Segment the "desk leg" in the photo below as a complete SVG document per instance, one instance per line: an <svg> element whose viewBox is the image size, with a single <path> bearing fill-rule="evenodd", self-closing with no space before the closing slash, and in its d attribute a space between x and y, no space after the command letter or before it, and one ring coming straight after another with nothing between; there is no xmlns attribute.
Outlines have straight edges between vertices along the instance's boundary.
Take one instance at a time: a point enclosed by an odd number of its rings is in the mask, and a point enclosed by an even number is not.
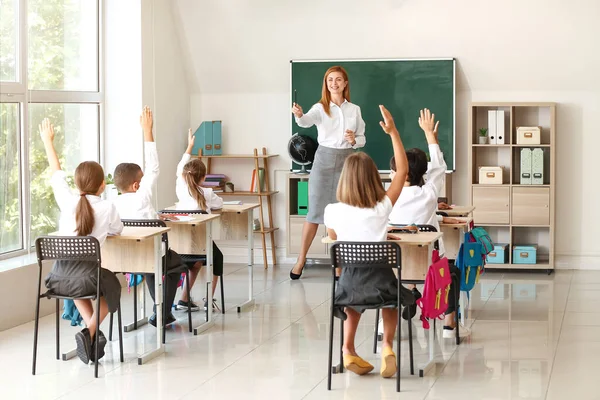
<svg viewBox="0 0 600 400"><path fill-rule="evenodd" d="M164 345L162 342L162 333L164 328L162 318L163 320L162 306L163 302L162 293L162 278L163 274L162 249L161 235L154 235L154 250L155 266L154 270L155 276L155 295L156 317L157 326L156 335L157 348L138 357L138 365L141 365L163 354L165 350Z"/></svg>
<svg viewBox="0 0 600 400"><path fill-rule="evenodd" d="M428 339L429 353L429 359L425 365L419 368L419 377L423 377L430 372L431 369L435 368L436 363L435 362L435 352L434 354L435 346L435 335L433 326L433 322L428 331L429 341ZM428 247L428 265L432 265L432 253L434 249L432 243Z"/></svg>
<svg viewBox="0 0 600 400"><path fill-rule="evenodd" d="M206 252L207 282L212 282L213 276L213 249L212 230L213 222L209 221L206 225ZM212 289L212 285L209 285L208 296L208 308L207 312L208 318L206 322L200 325L194 329L194 335L205 331L211 327L214 323L212 316L212 306L213 300Z"/></svg>
<svg viewBox="0 0 600 400"><path fill-rule="evenodd" d="M253 276L254 254L254 245L253 222L253 214L250 210L247 214L248 214L248 267L249 281L248 285L249 295L249 300L237 306L237 312L239 313L245 310L249 309L254 306L255 303L253 293Z"/></svg>
<svg viewBox="0 0 600 400"><path fill-rule="evenodd" d="M148 324L148 318L145 314L146 310L146 280L144 279L141 286L142 298L141 304L142 304L141 314L141 318L137 320L137 325L135 322L124 326L124 332L129 332L133 331L142 326Z"/></svg>
<svg viewBox="0 0 600 400"><path fill-rule="evenodd" d="M459 303L460 319L463 326L465 326L466 312L467 314L465 299L465 295L463 292L459 292ZM463 244L464 242L464 237L466 232L464 226L461 226L460 231L459 246ZM460 289L460 283L459 285L459 291Z"/></svg>

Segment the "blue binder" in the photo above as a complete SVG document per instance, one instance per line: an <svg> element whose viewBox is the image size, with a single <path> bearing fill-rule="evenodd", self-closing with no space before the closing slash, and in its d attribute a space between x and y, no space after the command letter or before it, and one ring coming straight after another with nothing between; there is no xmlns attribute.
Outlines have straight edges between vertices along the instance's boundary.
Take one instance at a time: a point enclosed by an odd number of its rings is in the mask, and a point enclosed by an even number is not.
<svg viewBox="0 0 600 400"><path fill-rule="evenodd" d="M220 121L213 121L212 132L213 155L222 155L222 122Z"/></svg>
<svg viewBox="0 0 600 400"><path fill-rule="evenodd" d="M222 132L221 127L223 122L219 121L203 121L196 131L195 134L195 140L192 154L197 155L199 150L202 149L202 155L222 155L222 145L221 147Z"/></svg>

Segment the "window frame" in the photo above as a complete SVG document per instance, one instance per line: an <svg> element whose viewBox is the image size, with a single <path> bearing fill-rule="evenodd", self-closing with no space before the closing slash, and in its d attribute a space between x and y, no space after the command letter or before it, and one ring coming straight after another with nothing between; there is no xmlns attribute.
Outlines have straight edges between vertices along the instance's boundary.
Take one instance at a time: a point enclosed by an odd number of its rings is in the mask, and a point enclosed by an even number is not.
<svg viewBox="0 0 600 400"><path fill-rule="evenodd" d="M37 134L33 126L30 132L29 125L29 108L31 103L84 104L98 104L98 114L97 161L103 164L104 158L104 41L103 35L105 31L104 10L104 0L96 0L97 22L96 26L97 78L97 91L28 90L28 79L28 0L18 0L17 4L18 8L17 12L19 27L17 31L17 82L0 82L0 103L19 103L19 129L20 137L18 143L19 175L19 203L21 214L20 229L22 245L18 250L0 253L0 260L16 257L31 253L35 247L30 245L32 241L31 232L31 210L29 160L29 148L30 138Z"/></svg>

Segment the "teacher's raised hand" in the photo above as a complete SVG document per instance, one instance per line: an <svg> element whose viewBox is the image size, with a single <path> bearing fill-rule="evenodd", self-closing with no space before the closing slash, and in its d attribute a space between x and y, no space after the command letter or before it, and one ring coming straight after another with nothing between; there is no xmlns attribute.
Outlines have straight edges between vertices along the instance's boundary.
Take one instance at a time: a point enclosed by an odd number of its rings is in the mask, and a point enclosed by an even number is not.
<svg viewBox="0 0 600 400"><path fill-rule="evenodd" d="M300 118L304 115L303 112L302 108L299 104L295 103L293 103L292 112L295 116L295 117Z"/></svg>

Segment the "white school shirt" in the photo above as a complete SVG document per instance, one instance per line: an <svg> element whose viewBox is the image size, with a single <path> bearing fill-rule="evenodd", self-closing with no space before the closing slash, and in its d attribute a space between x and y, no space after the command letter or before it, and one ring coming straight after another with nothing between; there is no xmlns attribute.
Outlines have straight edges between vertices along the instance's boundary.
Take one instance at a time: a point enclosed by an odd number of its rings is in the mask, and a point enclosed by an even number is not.
<svg viewBox="0 0 600 400"><path fill-rule="evenodd" d="M179 210L198 210L200 208L197 202L190 194L188 186L182 175L184 166L191 158L190 154L184 153L180 162L177 167L176 180L176 193L178 200L175 206ZM223 199L214 193L213 188L201 188L206 202L208 214L211 210L221 209L223 206Z"/></svg>
<svg viewBox="0 0 600 400"><path fill-rule="evenodd" d="M138 191L134 193L127 193L119 195L113 201L122 219L157 219L157 214L152 203L154 189L159 175L159 164L157 150L155 142L145 142L144 152L145 158L144 175L140 183Z"/></svg>
<svg viewBox="0 0 600 400"><path fill-rule="evenodd" d="M57 203L61 211L58 234L62 236L77 236L76 229L76 208L81 196L77 193L73 192L67 183L66 178L66 173L60 169L52 175L50 182ZM95 223L92 231L89 235L96 237L102 246L105 241L107 235L116 235L121 233L123 229L123 224L116 208L112 202L106 200L102 200L99 196L91 195L85 195L94 210Z"/></svg>
<svg viewBox="0 0 600 400"><path fill-rule="evenodd" d="M330 106L330 111L331 117L326 114L321 103L316 104L306 113L300 118L294 118L299 127L306 128L316 125L318 133L318 144L326 147L338 149L352 148L357 149L365 146L366 141L365 134L365 123L361 115L360 107L345 100L340 107L331 101ZM353 146L343 138L349 128L355 133L355 145Z"/></svg>
<svg viewBox="0 0 600 400"><path fill-rule="evenodd" d="M446 166L440 147L436 144L430 144L429 149L431 161L426 175L427 179L423 186L417 185L403 188L401 193L391 212L389 219L391 224L413 224L420 225L425 224L434 226L440 232L440 225L436 213L439 194L443 186ZM444 255L445 251L443 240L439 239L440 255Z"/></svg>
<svg viewBox="0 0 600 400"><path fill-rule="evenodd" d="M361 242L370 241L383 241L387 240L387 228L389 216L392 209L392 204L387 195L372 208L361 208L338 202L326 206L324 212L324 223L326 227L335 231L339 241L357 241Z"/></svg>

